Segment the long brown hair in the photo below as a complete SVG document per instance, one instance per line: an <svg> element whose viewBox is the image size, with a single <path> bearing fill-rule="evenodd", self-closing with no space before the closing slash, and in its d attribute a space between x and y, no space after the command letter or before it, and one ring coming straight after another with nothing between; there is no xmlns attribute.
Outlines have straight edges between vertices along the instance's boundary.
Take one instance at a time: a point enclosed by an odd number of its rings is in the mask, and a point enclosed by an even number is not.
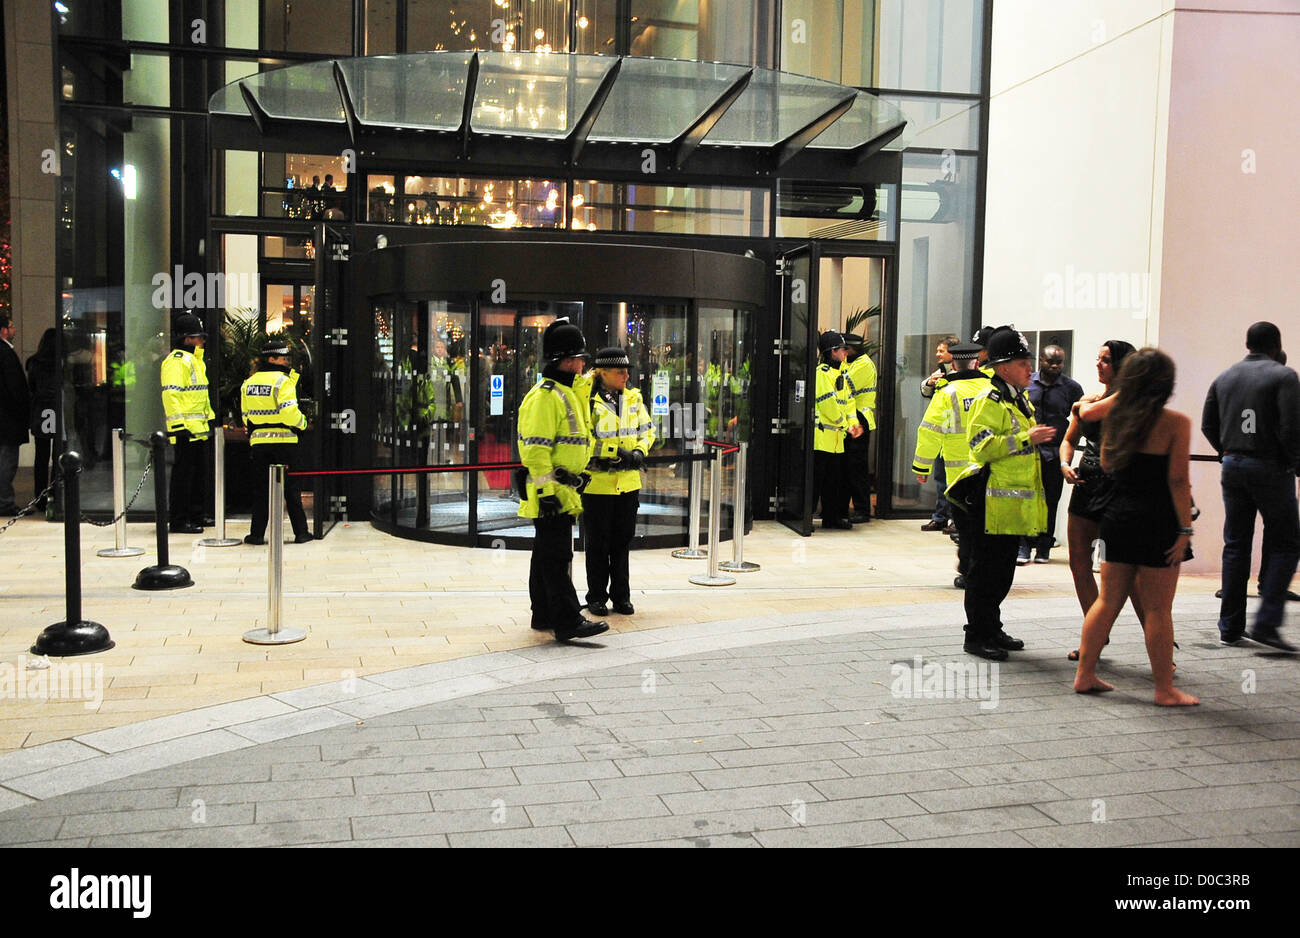
<svg viewBox="0 0 1300 938"><path fill-rule="evenodd" d="M1127 465L1153 427L1173 391L1176 371L1173 360L1156 347L1145 347L1126 356L1114 383L1117 387L1115 404L1105 420L1101 455L1104 470L1112 474Z"/></svg>

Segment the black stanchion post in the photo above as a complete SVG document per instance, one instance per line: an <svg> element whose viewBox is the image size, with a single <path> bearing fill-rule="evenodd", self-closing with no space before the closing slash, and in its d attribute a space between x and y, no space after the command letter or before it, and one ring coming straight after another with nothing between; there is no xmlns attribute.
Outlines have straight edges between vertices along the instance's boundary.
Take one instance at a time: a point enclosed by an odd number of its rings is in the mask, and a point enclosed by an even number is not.
<svg viewBox="0 0 1300 938"><path fill-rule="evenodd" d="M74 656L109 650L115 645L106 628L99 623L81 620L81 602L79 476L82 461L77 453L69 451L59 459L63 474L64 494L66 620L45 628L30 650L33 654L58 657Z"/></svg>
<svg viewBox="0 0 1300 938"><path fill-rule="evenodd" d="M155 431L151 436L152 455L155 481L155 508L158 564L140 570L133 585L135 589L155 591L184 588L194 585L191 576L185 568L169 564L168 545L168 521L166 463L165 454L167 443L166 433Z"/></svg>

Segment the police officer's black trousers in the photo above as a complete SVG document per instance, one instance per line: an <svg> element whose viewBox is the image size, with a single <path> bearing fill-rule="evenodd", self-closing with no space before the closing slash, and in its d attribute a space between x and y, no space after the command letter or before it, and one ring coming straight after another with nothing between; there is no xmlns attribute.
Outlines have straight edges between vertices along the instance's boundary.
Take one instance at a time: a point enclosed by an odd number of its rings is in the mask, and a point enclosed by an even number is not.
<svg viewBox="0 0 1300 938"><path fill-rule="evenodd" d="M535 536L530 565L529 588L533 621L551 628L571 625L581 619L580 605L570 577L569 567L572 557L573 527L574 515L561 514L552 518L535 517Z"/></svg>
<svg viewBox="0 0 1300 938"><path fill-rule="evenodd" d="M814 497L814 509L819 498L821 503L821 518L825 521L834 522L847 519L849 495L844 476L845 464L845 457L843 453L831 453L818 450L814 452L813 476Z"/></svg>
<svg viewBox="0 0 1300 938"><path fill-rule="evenodd" d="M973 537L968 537L966 527L961 530L960 536L963 541L971 540L969 567L966 577L965 603L967 640L988 639L1001 630L1000 606L1013 584L1020 539L1018 535L992 535L984 533L984 520L981 512L979 518L967 522L974 525Z"/></svg>
<svg viewBox="0 0 1300 938"><path fill-rule="evenodd" d="M633 491L620 494L583 495L583 526L585 537L585 557L587 581L586 600L588 604L602 604L611 599L616 603L630 602L629 565L629 549L634 536L639 502L639 491Z"/></svg>
<svg viewBox="0 0 1300 938"><path fill-rule="evenodd" d="M871 517L871 483L869 465L870 432L864 420L861 424L863 431L860 437L855 438L849 435L844 442L845 451L846 481L855 514ZM859 411L859 421L864 419Z"/></svg>
<svg viewBox="0 0 1300 938"><path fill-rule="evenodd" d="M176 433L176 440L173 445L174 459L168 495L169 522L176 525L199 524L207 512L206 493L207 442L194 439L187 431Z"/></svg>
<svg viewBox="0 0 1300 938"><path fill-rule="evenodd" d="M250 535L258 540L264 537L269 517L269 466L281 463L292 469L297 444L281 443L264 443L250 446L253 474L253 499ZM302 505L298 480L285 471L284 500L295 537L306 536L309 532L306 516Z"/></svg>

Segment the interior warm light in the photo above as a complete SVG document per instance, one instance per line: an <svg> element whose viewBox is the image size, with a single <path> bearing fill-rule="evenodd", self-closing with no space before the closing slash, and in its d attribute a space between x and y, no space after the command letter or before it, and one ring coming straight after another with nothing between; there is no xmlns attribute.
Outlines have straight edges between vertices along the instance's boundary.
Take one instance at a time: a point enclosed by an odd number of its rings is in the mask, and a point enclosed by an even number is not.
<svg viewBox="0 0 1300 938"><path fill-rule="evenodd" d="M585 204L585 197L580 193L576 193L571 200L573 208L578 208Z"/></svg>
<svg viewBox="0 0 1300 938"><path fill-rule="evenodd" d="M588 27L589 22L588 18L584 15L580 15L577 21L577 24L580 29L584 29Z"/></svg>
<svg viewBox="0 0 1300 938"><path fill-rule="evenodd" d="M542 27L537 27L534 32L534 38L538 40L544 39L545 35L545 31Z"/></svg>

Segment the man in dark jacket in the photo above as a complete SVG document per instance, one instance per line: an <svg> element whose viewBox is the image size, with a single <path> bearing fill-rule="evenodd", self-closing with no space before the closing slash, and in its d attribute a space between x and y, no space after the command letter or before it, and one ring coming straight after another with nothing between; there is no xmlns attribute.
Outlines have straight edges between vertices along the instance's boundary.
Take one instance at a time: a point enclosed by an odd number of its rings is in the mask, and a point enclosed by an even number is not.
<svg viewBox="0 0 1300 938"><path fill-rule="evenodd" d="M28 425L30 404L24 370L12 343L17 331L10 316L0 316L0 516L15 516L20 508L15 504L13 482L16 474L20 447L28 441Z"/></svg>
<svg viewBox="0 0 1300 938"><path fill-rule="evenodd" d="M1300 377L1279 361L1283 353L1279 328L1270 322L1257 322L1249 327L1246 340L1249 355L1214 379L1207 395L1202 416L1202 433L1221 456L1221 481L1225 510L1220 626L1221 644L1235 645L1244 637L1290 653L1298 650L1280 637L1286 594L1300 558L1300 517L1297 512L1296 474L1300 464ZM1246 589L1251 563L1251 548L1257 511L1263 517L1266 566L1261 572L1261 600L1252 629L1246 630Z"/></svg>

